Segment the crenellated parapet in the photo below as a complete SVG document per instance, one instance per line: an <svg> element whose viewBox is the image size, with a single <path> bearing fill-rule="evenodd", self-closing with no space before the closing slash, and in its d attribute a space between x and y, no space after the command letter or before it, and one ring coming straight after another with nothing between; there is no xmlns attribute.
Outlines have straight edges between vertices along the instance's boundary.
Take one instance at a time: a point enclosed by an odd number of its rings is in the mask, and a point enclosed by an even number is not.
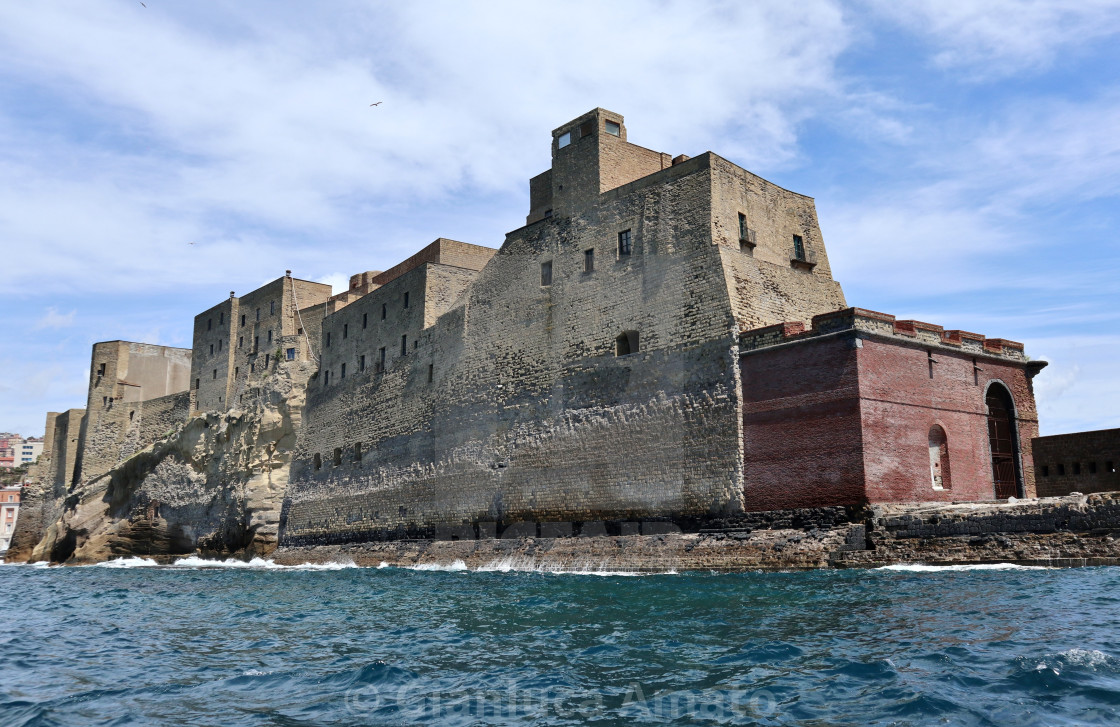
<svg viewBox="0 0 1120 727"><path fill-rule="evenodd" d="M855 307L813 316L811 328L798 321L787 322L741 331L739 339L741 352L747 352L794 341L850 331L920 344L925 347L942 347L948 350L1021 362L1029 360L1024 353L1024 344L1001 338L987 338L983 335L956 329L945 330L942 326L915 320L900 320L892 315Z"/></svg>

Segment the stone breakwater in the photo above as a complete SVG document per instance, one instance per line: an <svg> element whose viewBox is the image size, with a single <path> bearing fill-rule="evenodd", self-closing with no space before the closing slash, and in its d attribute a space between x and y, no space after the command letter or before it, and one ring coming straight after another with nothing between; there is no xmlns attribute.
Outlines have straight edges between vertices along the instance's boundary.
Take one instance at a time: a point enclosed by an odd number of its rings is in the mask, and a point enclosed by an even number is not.
<svg viewBox="0 0 1120 727"><path fill-rule="evenodd" d="M443 540L418 539L330 545L279 547L271 556L279 564L349 561L361 566L598 572L656 572L694 570L734 571L866 567L916 563L935 565L994 563L1049 566L1120 565L1120 492L1008 502L923 505L899 505L753 513L734 520L714 521L697 532L667 532L663 534L577 537L525 537Z"/></svg>

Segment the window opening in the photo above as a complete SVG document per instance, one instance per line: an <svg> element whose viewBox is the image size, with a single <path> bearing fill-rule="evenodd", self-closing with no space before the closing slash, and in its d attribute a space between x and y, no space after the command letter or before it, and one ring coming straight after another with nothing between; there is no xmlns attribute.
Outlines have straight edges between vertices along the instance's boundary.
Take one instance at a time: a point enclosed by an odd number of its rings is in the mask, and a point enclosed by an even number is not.
<svg viewBox="0 0 1120 727"><path fill-rule="evenodd" d="M616 356L623 356L639 352L639 335L637 331L623 331L616 339Z"/></svg>
<svg viewBox="0 0 1120 727"><path fill-rule="evenodd" d="M541 286L551 286L552 282L552 261L547 261L542 263L540 268L541 274Z"/></svg>
<svg viewBox="0 0 1120 727"><path fill-rule="evenodd" d="M631 255L632 247L631 230L628 229L618 233L618 252L619 256L627 256Z"/></svg>

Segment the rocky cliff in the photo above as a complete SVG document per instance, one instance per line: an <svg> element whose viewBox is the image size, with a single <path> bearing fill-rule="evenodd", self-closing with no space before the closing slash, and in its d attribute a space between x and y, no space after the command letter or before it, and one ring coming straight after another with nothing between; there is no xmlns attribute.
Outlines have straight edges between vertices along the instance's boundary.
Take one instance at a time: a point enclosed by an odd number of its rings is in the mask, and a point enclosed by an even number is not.
<svg viewBox="0 0 1120 727"><path fill-rule="evenodd" d="M310 362L287 362L276 365L248 387L238 408L222 413L198 412L150 446L141 449L103 475L73 486L61 496L39 492L36 511L43 515L23 521L7 560L11 561L45 561L74 564L131 556L168 556L195 553L214 556L265 555L275 549L281 509L288 481L288 470L305 399L306 384L314 369Z"/></svg>

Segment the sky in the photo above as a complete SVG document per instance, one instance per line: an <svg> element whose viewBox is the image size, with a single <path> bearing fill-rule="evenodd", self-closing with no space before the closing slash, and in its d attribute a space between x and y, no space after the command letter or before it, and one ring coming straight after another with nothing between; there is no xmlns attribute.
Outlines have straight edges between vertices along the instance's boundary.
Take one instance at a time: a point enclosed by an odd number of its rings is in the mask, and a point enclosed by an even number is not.
<svg viewBox="0 0 1120 727"><path fill-rule="evenodd" d="M85 407L91 344L115 338L189 348L194 314L285 274L344 287L350 273L389 267L440 236L496 247L528 212L528 179L550 165L551 130L597 105L624 114L630 142L676 155L710 150L783 187L814 197L830 262L849 304L1025 343L1028 356L1050 362L1035 381L1042 435L1120 426L1120 82L1120 0L850 0L688 2L380 2L47 0L0 3L0 297L7 323L0 352L0 430L40 436L46 412Z"/></svg>

